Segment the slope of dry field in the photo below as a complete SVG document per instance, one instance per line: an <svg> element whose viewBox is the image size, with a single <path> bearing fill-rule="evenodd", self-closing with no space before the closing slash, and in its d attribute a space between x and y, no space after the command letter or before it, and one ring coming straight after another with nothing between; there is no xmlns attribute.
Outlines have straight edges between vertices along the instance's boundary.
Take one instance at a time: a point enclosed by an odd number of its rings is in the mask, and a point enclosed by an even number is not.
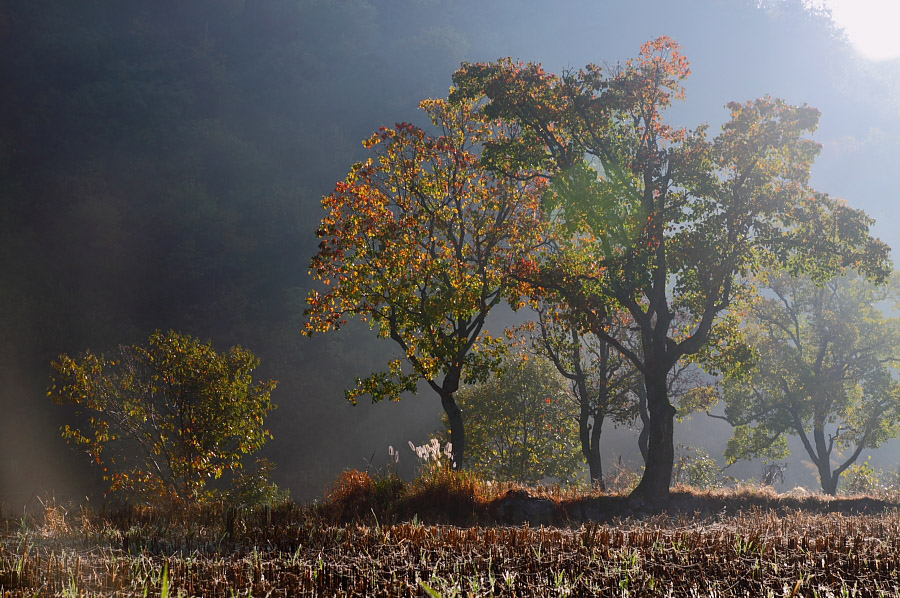
<svg viewBox="0 0 900 598"><path fill-rule="evenodd" d="M493 524L503 496L456 507L457 524L435 523L436 513L398 515L402 503L370 509L368 517L335 505L338 495L322 505L241 511L215 509L165 514L150 510L125 509L103 513L47 505L41 515L22 517L4 516L0 525L0 597L29 596L446 596L900 596L900 504L876 499L781 498L761 492L697 493L682 489L665 508L629 507L625 498L613 496L528 498L522 491L515 496L520 502L546 500L553 504L553 526ZM602 521L579 521L572 515L609 513Z"/></svg>

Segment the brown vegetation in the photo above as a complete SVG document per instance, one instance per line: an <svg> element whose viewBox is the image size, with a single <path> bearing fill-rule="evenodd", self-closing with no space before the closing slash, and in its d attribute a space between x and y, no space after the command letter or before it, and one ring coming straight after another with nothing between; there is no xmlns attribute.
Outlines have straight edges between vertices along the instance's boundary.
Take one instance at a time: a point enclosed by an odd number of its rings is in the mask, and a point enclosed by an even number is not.
<svg viewBox="0 0 900 598"><path fill-rule="evenodd" d="M900 595L900 501L864 497L829 499L819 496L787 497L752 489L703 492L675 489L668 508L654 511L621 495L579 495L556 488L522 489L484 484L449 472L438 479L405 484L393 477L375 478L361 472L348 472L332 487L324 503L303 507L292 504L248 510L209 508L165 514L153 509L67 510L49 500L39 515L0 519L0 597L30 596L285 596L560 596L567 595L668 596L715 595L722 596L893 596ZM550 505L555 526L501 525L493 518L503 504L516 500ZM579 514L598 514L597 520L581 521Z"/></svg>

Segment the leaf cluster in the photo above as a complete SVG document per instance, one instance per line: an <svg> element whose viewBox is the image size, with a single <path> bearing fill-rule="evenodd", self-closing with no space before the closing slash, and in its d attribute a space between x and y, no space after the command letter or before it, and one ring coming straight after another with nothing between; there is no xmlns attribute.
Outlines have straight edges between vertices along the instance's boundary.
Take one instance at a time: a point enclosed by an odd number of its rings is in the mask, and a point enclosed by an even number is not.
<svg viewBox="0 0 900 598"><path fill-rule="evenodd" d="M269 395L276 385L275 381L253 381L251 373L259 363L250 351L235 345L226 353L216 353L209 343L172 331L165 333L157 331L150 336L146 345L122 346L111 357L86 351L77 358L61 355L52 364L54 372L48 394L56 403L74 406L77 416L86 420L84 424L64 426L62 437L85 450L101 470L109 492L121 492L125 497L157 501L171 499L197 501L211 495L206 482L241 468L244 456L259 449L272 436L264 426L265 415L274 408Z"/></svg>
<svg viewBox="0 0 900 598"><path fill-rule="evenodd" d="M770 277L763 297L748 312L743 331L759 356L756 365L741 376L727 375L722 384L727 419L737 427L725 453L729 461L756 456L769 457L784 455L784 435L799 435L814 461L824 465L844 451L836 470L838 474L855 460L862 450L876 447L900 430L900 387L895 378L900 359L900 319L884 313L885 305L895 305L900 297L896 275L887 285L877 286L858 276L847 274L820 285L810 278L797 279L784 275Z"/></svg>
<svg viewBox="0 0 900 598"><path fill-rule="evenodd" d="M521 181L498 176L480 166L479 153L484 144L505 134L502 125L481 114L475 101L451 104L443 100L426 100L419 105L430 116L436 135L407 123L380 130L363 143L374 155L353 167L349 175L322 202L326 212L319 227L320 249L311 262L311 274L323 287L308 294L307 334L340 328L348 316L366 319L379 335L398 342L412 371L404 371L399 361L390 362L388 370L357 381L357 387L346 394L352 402L361 394L370 394L374 400L399 398L400 393L415 390L416 381L423 378L438 389L437 380L447 374L451 393L462 376L474 380L485 377L502 351L502 345L482 332L487 313L504 299L515 300L520 286L509 275L512 264L542 244L541 197L546 182L541 179Z"/></svg>

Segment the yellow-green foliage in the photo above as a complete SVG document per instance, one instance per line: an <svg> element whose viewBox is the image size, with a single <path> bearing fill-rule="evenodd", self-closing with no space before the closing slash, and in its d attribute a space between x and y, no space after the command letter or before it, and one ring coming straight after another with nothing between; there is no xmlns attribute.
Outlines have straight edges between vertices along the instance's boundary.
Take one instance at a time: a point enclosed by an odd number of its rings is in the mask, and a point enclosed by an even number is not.
<svg viewBox="0 0 900 598"><path fill-rule="evenodd" d="M489 380L460 390L456 398L466 420L468 467L489 479L534 484L548 477L569 484L579 477L583 469L579 446L577 414L578 407L565 388L565 382L550 362L546 360L513 356L505 360L498 374Z"/></svg>
<svg viewBox="0 0 900 598"><path fill-rule="evenodd" d="M74 406L77 420L61 429L64 438L87 451L101 471L110 492L117 492L130 499L198 501L211 496L207 481L241 469L244 456L260 448L271 436L264 426L264 417L274 406L269 398L275 381L252 381L251 372L259 363L250 351L237 346L224 353L216 353L209 343L171 331L166 333L154 332L146 345L122 346L112 357L87 351L76 359L63 354L52 364L55 371L48 394L57 403Z"/></svg>

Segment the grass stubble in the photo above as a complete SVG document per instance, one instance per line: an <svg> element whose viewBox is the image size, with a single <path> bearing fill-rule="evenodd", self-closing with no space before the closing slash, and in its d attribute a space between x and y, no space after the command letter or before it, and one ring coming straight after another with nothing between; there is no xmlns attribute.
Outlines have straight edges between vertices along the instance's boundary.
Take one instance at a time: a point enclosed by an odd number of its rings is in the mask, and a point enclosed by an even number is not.
<svg viewBox="0 0 900 598"><path fill-rule="evenodd" d="M163 510L147 508L65 509L50 499L37 514L0 514L0 597L73 596L227 597L238 596L459 596L779 596L900 596L900 503L895 499L786 497L755 489L700 492L680 487L666 506L654 508L630 503L624 494L578 494L553 488L523 489L486 485L455 473L405 484L391 477L374 479L360 472L349 472L336 482L322 503L239 509L218 506ZM497 519L510 489L521 500L545 501L552 513L551 525L511 524Z"/></svg>

